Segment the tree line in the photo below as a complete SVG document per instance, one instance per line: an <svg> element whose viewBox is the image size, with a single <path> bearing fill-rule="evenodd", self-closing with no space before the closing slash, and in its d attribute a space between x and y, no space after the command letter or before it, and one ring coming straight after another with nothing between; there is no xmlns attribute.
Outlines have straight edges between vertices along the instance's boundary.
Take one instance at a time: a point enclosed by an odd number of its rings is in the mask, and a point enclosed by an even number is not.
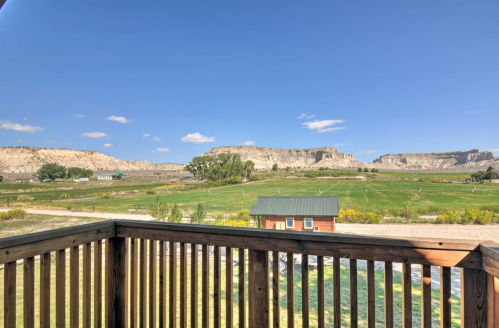
<svg viewBox="0 0 499 328"><path fill-rule="evenodd" d="M52 181L56 179L60 179L69 178L73 179L86 178L90 178L94 173L94 171L90 169L86 169L77 167L73 167L67 168L62 165L55 163L49 163L44 165L37 171L36 176L43 180L48 180Z"/></svg>
<svg viewBox="0 0 499 328"><path fill-rule="evenodd" d="M250 160L242 162L240 154L223 153L214 156L208 155L199 156L192 159L192 161L185 166L185 170L193 174L196 179L206 179L210 181L218 181L235 177L250 178L254 171L255 167L255 163Z"/></svg>

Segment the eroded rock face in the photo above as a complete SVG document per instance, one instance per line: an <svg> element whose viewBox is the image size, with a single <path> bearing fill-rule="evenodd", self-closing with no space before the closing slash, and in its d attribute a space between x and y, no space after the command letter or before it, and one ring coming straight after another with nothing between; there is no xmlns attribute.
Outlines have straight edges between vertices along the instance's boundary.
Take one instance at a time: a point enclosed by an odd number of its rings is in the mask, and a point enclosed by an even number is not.
<svg viewBox="0 0 499 328"><path fill-rule="evenodd" d="M480 152L478 149L472 149L474 150L460 152L432 153L414 153L392 154L384 155L373 161L374 164L380 164L384 167L391 167L403 169L438 169L462 167L475 167L496 166L497 162L492 153L487 151Z"/></svg>
<svg viewBox="0 0 499 328"><path fill-rule="evenodd" d="M5 148L0 148L0 172L9 173L34 173L43 165L49 163L56 163L68 167L77 167L89 169L96 171L125 171L148 170L183 170L184 164L152 164L146 161L125 161L94 151L81 151L65 149L42 148L22 147L7 147Z"/></svg>
<svg viewBox="0 0 499 328"><path fill-rule="evenodd" d="M359 164L351 154L347 154L339 153L337 149L331 147L327 147L306 149L278 149L258 147L242 146L228 146L226 147L216 147L205 153L205 155L216 155L222 153L235 153L241 155L242 161L250 160L254 162L256 168L262 168L267 169L276 164L281 168L290 167L340 167L338 168L354 167Z"/></svg>

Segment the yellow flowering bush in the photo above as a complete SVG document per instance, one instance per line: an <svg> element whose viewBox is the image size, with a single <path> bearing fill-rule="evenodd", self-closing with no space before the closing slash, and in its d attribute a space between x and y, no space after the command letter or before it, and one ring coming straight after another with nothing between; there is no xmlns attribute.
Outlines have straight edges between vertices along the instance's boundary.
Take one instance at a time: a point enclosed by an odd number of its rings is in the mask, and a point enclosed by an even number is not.
<svg viewBox="0 0 499 328"><path fill-rule="evenodd" d="M340 210L339 215L337 221L339 223L345 222L354 223L380 223L383 219L383 215L372 212L364 212L356 211L353 209L349 209L347 210Z"/></svg>
<svg viewBox="0 0 499 328"><path fill-rule="evenodd" d="M464 211L451 211L437 217L437 223L449 223L453 224L457 223L464 224L468 224L473 223L478 224L482 224L499 223L499 214L490 212L489 210L472 209L468 209Z"/></svg>

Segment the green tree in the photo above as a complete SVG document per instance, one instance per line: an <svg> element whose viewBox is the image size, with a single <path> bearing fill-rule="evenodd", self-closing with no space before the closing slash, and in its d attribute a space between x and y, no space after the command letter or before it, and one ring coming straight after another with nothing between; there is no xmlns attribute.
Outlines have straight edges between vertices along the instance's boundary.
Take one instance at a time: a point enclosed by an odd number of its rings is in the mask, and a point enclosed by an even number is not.
<svg viewBox="0 0 499 328"><path fill-rule="evenodd" d="M272 167L272 171L278 171L279 167L278 169L278 166L276 162Z"/></svg>
<svg viewBox="0 0 499 328"><path fill-rule="evenodd" d="M362 172L362 168L359 167L357 171L360 172Z"/></svg>
<svg viewBox="0 0 499 328"><path fill-rule="evenodd" d="M183 214L182 212L176 203L175 203L172 208L170 214L168 218L168 222L173 223L180 223L182 222Z"/></svg>
<svg viewBox="0 0 499 328"><path fill-rule="evenodd" d="M198 203L196 209L191 218L191 223L196 224L204 224L206 217L206 211L202 203Z"/></svg>
<svg viewBox="0 0 499 328"><path fill-rule="evenodd" d="M249 178L253 174L255 164L251 161L242 162L240 154L227 153L223 153L215 156L211 156L207 155L195 157L191 162L186 165L185 170L193 174L196 179L207 179L211 181L217 181L234 177Z"/></svg>
<svg viewBox="0 0 499 328"><path fill-rule="evenodd" d="M161 201L159 196L157 196L155 203L151 204L149 208L149 213L156 221L160 221L164 222L166 217L168 216L168 212L169 208L168 204L165 202Z"/></svg>
<svg viewBox="0 0 499 328"><path fill-rule="evenodd" d="M292 171L291 170L291 168L290 167L286 167L286 172Z"/></svg>
<svg viewBox="0 0 499 328"><path fill-rule="evenodd" d="M63 178L66 176L66 169L64 166L54 163L47 163L49 164L45 164L37 171L36 176L43 180L49 179L47 180L53 181L54 179Z"/></svg>
<svg viewBox="0 0 499 328"><path fill-rule="evenodd" d="M90 169L85 169L77 167L71 167L67 169L67 177L70 178L74 179L83 178L89 178L93 175L94 171Z"/></svg>
<svg viewBox="0 0 499 328"><path fill-rule="evenodd" d="M364 172L369 172L368 168L366 168L365 167Z"/></svg>

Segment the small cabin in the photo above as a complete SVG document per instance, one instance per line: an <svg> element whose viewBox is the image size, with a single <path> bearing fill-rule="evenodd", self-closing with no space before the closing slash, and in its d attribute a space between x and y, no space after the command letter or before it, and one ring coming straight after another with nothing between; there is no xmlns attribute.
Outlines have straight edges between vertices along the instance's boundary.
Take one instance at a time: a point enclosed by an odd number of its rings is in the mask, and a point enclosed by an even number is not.
<svg viewBox="0 0 499 328"><path fill-rule="evenodd" d="M106 173L98 175L97 179L100 180L121 180L125 175L121 173Z"/></svg>
<svg viewBox="0 0 499 328"><path fill-rule="evenodd" d="M339 201L338 196L273 196L269 197L258 197L257 203L251 207L250 215L254 217L256 222L261 222L261 227L267 229L285 230L311 232L335 232L335 221L339 214Z"/></svg>

